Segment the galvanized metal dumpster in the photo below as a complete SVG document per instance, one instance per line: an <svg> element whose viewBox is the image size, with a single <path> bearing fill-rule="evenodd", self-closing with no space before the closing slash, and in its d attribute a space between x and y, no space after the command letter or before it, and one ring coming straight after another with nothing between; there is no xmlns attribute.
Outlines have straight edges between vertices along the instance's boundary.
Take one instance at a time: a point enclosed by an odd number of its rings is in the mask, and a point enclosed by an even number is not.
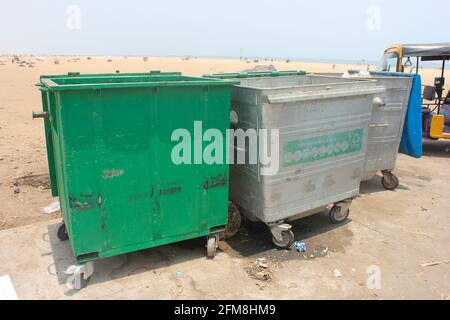
<svg viewBox="0 0 450 320"><path fill-rule="evenodd" d="M279 150L270 150L279 154L280 164L278 172L272 175L261 175L261 160L256 164L232 165L230 169L230 199L242 208L243 213L253 221L259 220L268 225L272 233L274 244L282 248L290 247L295 238L287 222L321 212L330 204L335 204L330 211L330 218L333 223L341 223L347 219L351 200L358 195L365 162L369 123L375 94L383 92L374 79L365 81L308 75L302 76L252 77L248 74L238 79L242 84L233 88L231 109L235 129L279 129ZM235 147L235 152L243 152ZM219 74L212 77L223 77Z"/></svg>
<svg viewBox="0 0 450 320"><path fill-rule="evenodd" d="M380 102L374 105L369 128L368 146L364 171L363 182L373 179L377 172L383 173L382 184L387 190L395 190L399 185L399 179L393 172L398 154L401 140L413 82L413 78L409 76L396 76L382 72L369 72L370 76L361 76L360 71L354 70L349 70L348 73L353 76L354 81L363 80L376 80L379 86L385 87L386 91L377 95ZM334 77L341 77L345 74L339 73L319 73L314 75Z"/></svg>
<svg viewBox="0 0 450 320"><path fill-rule="evenodd" d="M372 79L377 81L379 85L384 87L386 91L377 95L381 99L380 103L374 105L369 128L368 146L367 151L363 180L370 180L379 172L383 173L382 184L387 190L395 190L399 185L399 180L392 172L395 168L396 161L398 153L410 97L413 79L412 77L384 76L380 74L372 74L371 76L363 79Z"/></svg>
<svg viewBox="0 0 450 320"><path fill-rule="evenodd" d="M177 73L152 72L135 74L81 75L76 73L60 76L42 76L39 86L42 93L43 111L33 116L44 118L48 157L53 196L59 196L64 223L57 232L61 240L69 239L79 265L69 268L76 287L93 272L91 261L98 259L202 236L208 237L208 256L214 256L217 244L217 234L225 229L227 222L229 169L227 164L176 165L172 160L172 149L179 141L172 141L172 133L177 129L184 129L193 134L194 121L202 121L203 130L211 128L218 130L225 135L229 124L230 101L231 89L234 82L183 76Z"/></svg>

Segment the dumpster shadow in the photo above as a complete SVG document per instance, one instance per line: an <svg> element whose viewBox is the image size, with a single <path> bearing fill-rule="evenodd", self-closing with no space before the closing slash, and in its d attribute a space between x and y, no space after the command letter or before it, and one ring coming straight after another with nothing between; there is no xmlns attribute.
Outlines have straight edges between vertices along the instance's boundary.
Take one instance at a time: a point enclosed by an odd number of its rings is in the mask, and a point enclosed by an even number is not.
<svg viewBox="0 0 450 320"><path fill-rule="evenodd" d="M232 255L248 258L259 258L263 257L275 261L284 261L302 258L303 259L310 260L323 257L330 251L337 252L344 252L346 246L351 244L352 232L345 225L351 222L350 218L346 223L339 225L334 225L329 222L328 217L328 211L299 220L290 223L295 236L295 240L306 243L307 251L300 253L293 248L286 250L277 249L272 242L272 236L266 225L262 223L255 223L245 220L241 229L235 237L226 241L226 245L220 247L222 250Z"/></svg>
<svg viewBox="0 0 450 320"><path fill-rule="evenodd" d="M423 142L423 155L426 156L433 157L446 158L450 158L450 141L448 140L438 140L424 139Z"/></svg>
<svg viewBox="0 0 450 320"><path fill-rule="evenodd" d="M384 188L381 181L382 181L382 176L377 174L373 179L366 181L361 182L360 190L360 194L365 194L365 195L383 192L395 192L395 190L393 191L388 190ZM400 176L400 184L396 190L402 190L407 191L411 189L402 184L402 180Z"/></svg>
<svg viewBox="0 0 450 320"><path fill-rule="evenodd" d="M198 238L169 245L147 249L109 258L106 258L95 261L94 265L95 271L89 281L89 285L103 283L124 278L143 273L147 273L157 275L159 269L176 265L188 261L202 258L206 259L205 238ZM54 275L60 285L66 285L68 277L65 273L68 267L76 263L69 241L61 242L56 235L58 224L48 225L48 236L52 251L53 258L53 262L48 268L49 274ZM68 296L73 296L82 291L68 290L64 293Z"/></svg>
<svg viewBox="0 0 450 320"><path fill-rule="evenodd" d="M65 284L67 280L67 275L63 272L71 265L77 263L73 256L69 241L61 242L56 236L58 224L48 225L48 235L51 248L54 260L52 265L48 266L48 272L57 278L58 284Z"/></svg>

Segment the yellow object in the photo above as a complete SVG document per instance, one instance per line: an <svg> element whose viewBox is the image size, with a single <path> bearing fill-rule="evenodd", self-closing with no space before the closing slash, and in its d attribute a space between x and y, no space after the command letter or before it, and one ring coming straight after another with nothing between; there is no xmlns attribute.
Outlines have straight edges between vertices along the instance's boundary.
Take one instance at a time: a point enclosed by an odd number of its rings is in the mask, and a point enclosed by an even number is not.
<svg viewBox="0 0 450 320"><path fill-rule="evenodd" d="M445 119L443 115L434 115L431 122L430 135L431 138L436 139L450 139L450 134L444 133L444 125Z"/></svg>
<svg viewBox="0 0 450 320"><path fill-rule="evenodd" d="M403 58L403 52L402 45L394 45L390 47L385 49L385 54L388 53L396 54L397 56L396 68L396 72L403 72L403 66L402 62Z"/></svg>

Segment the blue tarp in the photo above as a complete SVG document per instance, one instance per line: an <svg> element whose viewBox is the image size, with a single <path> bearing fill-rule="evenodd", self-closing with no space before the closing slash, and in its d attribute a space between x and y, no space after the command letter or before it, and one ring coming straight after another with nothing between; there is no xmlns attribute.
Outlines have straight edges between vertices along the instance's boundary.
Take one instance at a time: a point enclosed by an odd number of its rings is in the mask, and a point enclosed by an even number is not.
<svg viewBox="0 0 450 320"><path fill-rule="evenodd" d="M400 152L416 158L422 158L422 82L420 74L414 74L390 72L370 72L374 75L402 77L413 77L413 83L410 95L409 103L406 117L401 141L400 148Z"/></svg>

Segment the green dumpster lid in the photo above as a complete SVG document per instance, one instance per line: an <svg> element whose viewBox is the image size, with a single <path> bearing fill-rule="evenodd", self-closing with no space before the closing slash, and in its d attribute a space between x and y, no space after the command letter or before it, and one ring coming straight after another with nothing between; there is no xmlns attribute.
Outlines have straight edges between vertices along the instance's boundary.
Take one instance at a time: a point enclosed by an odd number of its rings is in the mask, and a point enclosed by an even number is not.
<svg viewBox="0 0 450 320"><path fill-rule="evenodd" d="M41 76L39 86L43 90L61 91L72 90L95 89L121 88L140 87L182 86L230 86L240 83L237 81L227 81L219 79L200 77L183 76L180 72L163 72L156 70L145 73L112 73L106 74L81 74L77 72L70 72L65 75L49 75Z"/></svg>
<svg viewBox="0 0 450 320"><path fill-rule="evenodd" d="M248 72L230 72L214 74L208 74L203 76L209 78L222 79L227 79L244 78L267 77L287 76L300 75L307 75L307 71L287 70L285 71L270 71Z"/></svg>

